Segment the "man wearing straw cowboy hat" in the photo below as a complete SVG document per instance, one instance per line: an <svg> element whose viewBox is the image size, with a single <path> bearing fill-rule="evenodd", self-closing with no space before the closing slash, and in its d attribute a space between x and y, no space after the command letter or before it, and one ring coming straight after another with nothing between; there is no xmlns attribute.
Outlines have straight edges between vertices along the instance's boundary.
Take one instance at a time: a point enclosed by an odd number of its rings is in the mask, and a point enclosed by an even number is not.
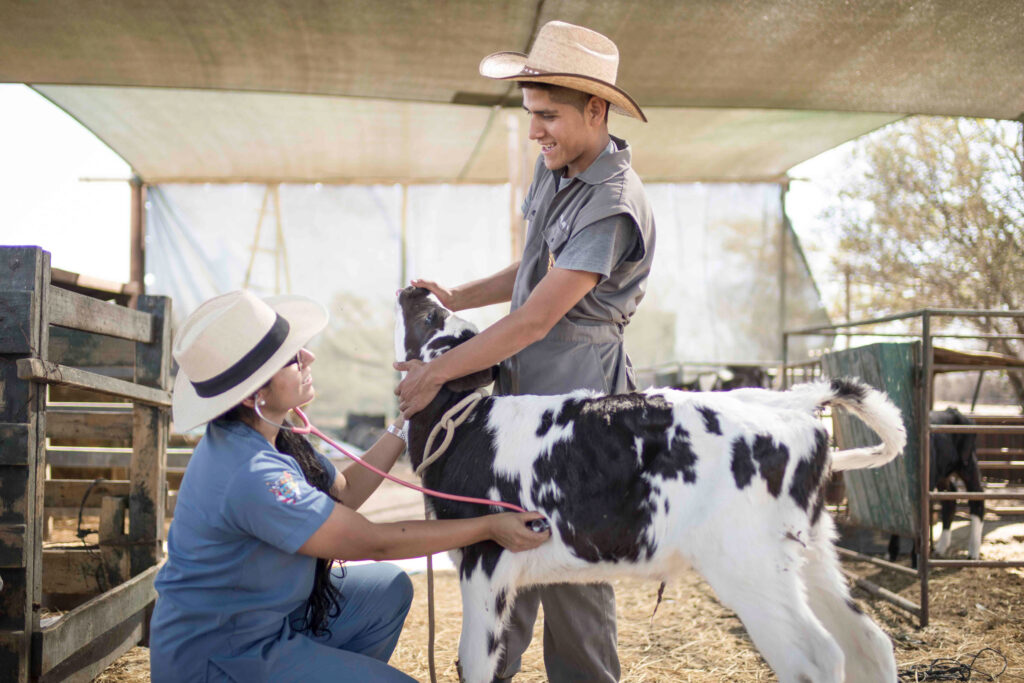
<svg viewBox="0 0 1024 683"><path fill-rule="evenodd" d="M646 121L640 107L615 84L619 53L613 41L589 29L553 20L541 28L529 54L499 52L482 59L479 72L485 77L519 82L530 121L530 136L542 149L522 211L529 225L522 259L494 275L450 289L428 280L414 280L412 284L430 289L449 309L458 310L511 301L511 313L472 339L431 362L411 361L394 366L409 373L397 389L400 408L407 417L422 409L446 381L502 362L498 390L507 394L559 394L582 388L614 393L636 389L631 366L623 346L622 332L642 299L654 253L655 225L641 181L631 167L631 151L625 141L608 135L607 110ZM550 681L616 681L621 673L617 655L614 594L609 584L543 586L522 592L516 600L498 677L511 678L520 669L521 657L529 643L540 602L545 606L544 651ZM618 492L610 490L591 502L596 510L607 510ZM586 467L585 454L580 454L580 471ZM557 533L567 533L554 518Z"/></svg>

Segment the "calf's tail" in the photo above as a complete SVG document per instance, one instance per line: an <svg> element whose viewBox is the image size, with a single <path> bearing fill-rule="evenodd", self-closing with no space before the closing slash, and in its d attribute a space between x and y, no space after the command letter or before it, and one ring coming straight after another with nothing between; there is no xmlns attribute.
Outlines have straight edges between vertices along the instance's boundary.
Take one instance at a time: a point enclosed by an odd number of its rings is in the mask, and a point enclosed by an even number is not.
<svg viewBox="0 0 1024 683"><path fill-rule="evenodd" d="M832 453L831 471L838 471L879 467L891 461L902 452L906 443L906 432L900 411L885 394L856 379L850 378L837 378L827 384L821 383L822 393L818 398L818 406L830 405L843 407L853 413L880 437L881 445L841 450Z"/></svg>

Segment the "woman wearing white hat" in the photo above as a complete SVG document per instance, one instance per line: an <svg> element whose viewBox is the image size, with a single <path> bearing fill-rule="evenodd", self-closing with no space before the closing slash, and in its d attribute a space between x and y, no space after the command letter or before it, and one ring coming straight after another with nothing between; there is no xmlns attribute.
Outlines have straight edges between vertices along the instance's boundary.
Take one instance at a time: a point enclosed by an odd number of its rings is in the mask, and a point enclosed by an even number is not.
<svg viewBox="0 0 1024 683"><path fill-rule="evenodd" d="M303 346L327 324L326 310L311 300L290 295L262 300L242 290L208 300L185 321L175 342L174 355L180 366L174 389L173 407L175 428L182 431L210 422L182 480L168 542L168 559L155 581L159 595L150 628L152 681L289 680L318 681L407 681L414 680L386 665L399 636L413 593L407 576L393 565L379 564L332 569L332 559L401 559L492 540L515 552L538 546L550 533L529 531L525 523L541 516L535 513L504 513L472 519L373 524L355 511L378 486L382 478L354 464L340 473L302 437L279 427L289 411L315 398L310 367L316 358ZM363 458L382 470L389 470L404 449L400 418Z"/></svg>

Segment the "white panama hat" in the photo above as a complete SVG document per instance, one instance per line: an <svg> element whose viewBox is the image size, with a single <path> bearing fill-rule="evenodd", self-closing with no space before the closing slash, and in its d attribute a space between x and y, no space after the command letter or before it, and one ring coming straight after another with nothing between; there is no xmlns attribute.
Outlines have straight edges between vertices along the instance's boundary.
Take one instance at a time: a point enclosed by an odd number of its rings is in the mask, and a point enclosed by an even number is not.
<svg viewBox="0 0 1024 683"><path fill-rule="evenodd" d="M479 67L480 74L491 79L548 83L563 86L597 96L608 101L612 111L647 122L646 118L638 104L623 90L615 86L619 57L617 47L608 37L589 29L560 21L551 21L542 26L528 55L517 52L496 52L484 58Z"/></svg>
<svg viewBox="0 0 1024 683"><path fill-rule="evenodd" d="M173 389L173 420L176 431L184 432L211 420L237 405L269 381L309 340L326 326L328 315L323 305L305 297L288 295L260 299L249 291L240 290L207 300L188 317L177 334L172 353L179 366Z"/></svg>

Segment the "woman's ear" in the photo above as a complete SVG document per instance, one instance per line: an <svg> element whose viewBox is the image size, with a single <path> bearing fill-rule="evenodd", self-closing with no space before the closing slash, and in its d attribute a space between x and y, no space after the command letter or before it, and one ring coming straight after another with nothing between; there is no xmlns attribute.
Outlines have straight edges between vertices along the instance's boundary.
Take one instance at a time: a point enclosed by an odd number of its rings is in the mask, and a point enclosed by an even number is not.
<svg viewBox="0 0 1024 683"><path fill-rule="evenodd" d="M258 392L242 400L241 405L253 410L255 402L258 398Z"/></svg>

